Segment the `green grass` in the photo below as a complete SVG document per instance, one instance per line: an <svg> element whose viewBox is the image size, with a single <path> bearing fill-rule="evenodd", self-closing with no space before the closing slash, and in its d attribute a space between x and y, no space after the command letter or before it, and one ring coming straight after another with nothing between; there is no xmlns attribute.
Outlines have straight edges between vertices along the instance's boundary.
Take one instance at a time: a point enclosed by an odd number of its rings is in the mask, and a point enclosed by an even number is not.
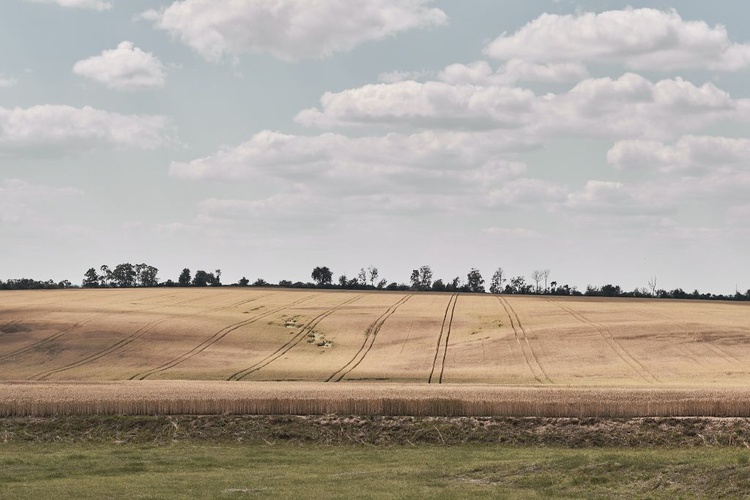
<svg viewBox="0 0 750 500"><path fill-rule="evenodd" d="M540 498L631 498L722 497L739 498L750 495L750 450L724 448L678 449L578 449L486 446L482 445L441 446L429 445L388 447L281 444L271 445L193 444L153 445L0 443L0 498L231 498L235 497L336 498L377 497L386 498Z"/></svg>

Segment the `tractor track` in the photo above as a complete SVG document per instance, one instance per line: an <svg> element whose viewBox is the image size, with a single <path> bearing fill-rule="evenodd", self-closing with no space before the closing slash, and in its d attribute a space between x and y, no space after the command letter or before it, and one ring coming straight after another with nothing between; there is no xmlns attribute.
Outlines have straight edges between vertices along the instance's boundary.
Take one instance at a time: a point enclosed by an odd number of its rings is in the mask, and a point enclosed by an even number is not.
<svg viewBox="0 0 750 500"><path fill-rule="evenodd" d="M159 366L143 372L138 373L130 377L129 380L143 380L154 374L162 372L174 367L201 353L224 338L230 333L240 328L245 326L311 299L314 295L309 295L299 300L254 316L251 318L229 325L219 330L202 342L188 351Z"/></svg>
<svg viewBox="0 0 750 500"><path fill-rule="evenodd" d="M340 382L363 361L372 348L379 332L383 325L396 311L401 306L411 298L414 294L409 294L402 298L392 305L374 322L369 326L365 332L365 338L362 345L349 362L342 367L327 378L324 382Z"/></svg>
<svg viewBox="0 0 750 500"><path fill-rule="evenodd" d="M448 342L451 330L454 313L458 297L458 293L454 293L449 299L448 303L445 310L439 336L437 340L435 353L430 373L428 379L428 384L431 384L439 357L444 333L446 334L444 350L441 363L441 369L439 374L438 383L442 383L443 374L445 366Z"/></svg>
<svg viewBox="0 0 750 500"><path fill-rule="evenodd" d="M660 382L656 376L647 369L636 359L615 339L610 330L603 325L595 322L578 312L553 300L548 299L546 300L567 312L577 320L594 328L610 347L639 377L652 384Z"/></svg>
<svg viewBox="0 0 750 500"><path fill-rule="evenodd" d="M30 377L30 380L43 380L52 375L83 366L122 349L145 335L159 325L167 321L187 318L198 315L208 314L234 308L260 299L266 297L271 294L266 294L254 298L241 301L225 306L219 307L205 311L174 317L161 318L148 323L140 328L130 335L103 349L86 357L58 368L47 370Z"/></svg>
<svg viewBox="0 0 750 500"><path fill-rule="evenodd" d="M509 318L516 340L523 353L527 366L536 380L541 384L550 384L554 383L545 371L532 347L525 330L517 313L506 298L498 296L497 297Z"/></svg>
<svg viewBox="0 0 750 500"><path fill-rule="evenodd" d="M363 295L359 295L321 313L309 321L288 341L269 355L249 367L234 373L227 378L228 381L239 381L252 373L256 372L267 366L281 357L298 345L305 339L306 334L312 332L316 326L326 318L345 306L350 304L360 299Z"/></svg>
<svg viewBox="0 0 750 500"><path fill-rule="evenodd" d="M192 302L201 299L202 297L190 299L166 306L162 304L141 309L136 309L132 311L123 311L112 313L110 312L99 314L87 320L76 323L60 331L17 350L0 356L0 362L12 357L26 353L48 344L56 340L66 334L98 319L121 314L136 312L144 312L165 307L172 307ZM167 294L159 296L166 296Z"/></svg>

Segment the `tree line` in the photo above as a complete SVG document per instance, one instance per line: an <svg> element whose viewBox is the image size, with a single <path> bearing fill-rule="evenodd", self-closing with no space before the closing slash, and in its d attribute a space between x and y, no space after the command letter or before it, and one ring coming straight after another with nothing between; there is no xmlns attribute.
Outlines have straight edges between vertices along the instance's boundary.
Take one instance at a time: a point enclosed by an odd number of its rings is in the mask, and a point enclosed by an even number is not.
<svg viewBox="0 0 750 500"><path fill-rule="evenodd" d="M520 275L510 276L501 268L497 268L487 284L480 270L471 267L464 280L460 275L449 279L435 278L431 266L423 265L413 270L408 283L389 281L382 277L378 268L372 265L362 269L354 276L341 275L334 281L334 274L328 266L318 266L313 269L308 282L282 280L274 284L259 278L252 282L244 276L229 286L246 287L318 288L331 289L417 291L537 295L624 297L718 300L750 300L750 289L743 293L737 290L733 295L702 293L697 290L687 292L680 288L666 290L658 287L656 277L649 280L646 286L629 291L622 289L619 285L587 286L585 291L550 279L551 272L547 269L535 270L527 277ZM220 268L210 272L198 270L193 274L189 268L184 268L176 280L159 281L159 268L143 263L139 264L123 263L112 267L105 265L89 268L84 274L82 284L83 288L164 287L222 287ZM0 281L0 290L58 289L77 287L68 280L57 282L51 280L43 281L25 278Z"/></svg>

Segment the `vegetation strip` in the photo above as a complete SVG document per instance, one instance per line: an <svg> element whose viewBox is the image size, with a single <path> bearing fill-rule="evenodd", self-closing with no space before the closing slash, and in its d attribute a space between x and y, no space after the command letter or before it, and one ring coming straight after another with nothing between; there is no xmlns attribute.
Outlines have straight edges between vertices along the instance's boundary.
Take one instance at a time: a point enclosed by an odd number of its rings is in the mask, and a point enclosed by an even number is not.
<svg viewBox="0 0 750 500"><path fill-rule="evenodd" d="M37 418L0 418L0 443L36 442L41 443L119 443L226 442L267 443L286 442L331 445L351 444L370 445L410 445L424 443L444 445L483 444L581 447L699 447L714 446L750 449L750 418L643 418L621 419L599 418L428 417L341 416L337 415L309 416L279 416L185 415L181 416L84 416Z"/></svg>
<svg viewBox="0 0 750 500"><path fill-rule="evenodd" d="M439 384L346 383L342 384L285 382L123 381L102 383L22 382L0 384L0 416L111 415L125 414L138 415L230 414L249 415L305 415L346 414L396 416L469 416L610 417L614 418L672 416L750 417L750 388L720 389L616 388L523 387Z"/></svg>
<svg viewBox="0 0 750 500"><path fill-rule="evenodd" d="M377 335L385 322L398 308L409 300L412 295L407 295L388 308L374 323L369 326L365 333L365 337L363 341L362 345L349 362L348 362L341 368L328 377L325 382L339 382L343 379L360 364L370 351L376 339Z"/></svg>

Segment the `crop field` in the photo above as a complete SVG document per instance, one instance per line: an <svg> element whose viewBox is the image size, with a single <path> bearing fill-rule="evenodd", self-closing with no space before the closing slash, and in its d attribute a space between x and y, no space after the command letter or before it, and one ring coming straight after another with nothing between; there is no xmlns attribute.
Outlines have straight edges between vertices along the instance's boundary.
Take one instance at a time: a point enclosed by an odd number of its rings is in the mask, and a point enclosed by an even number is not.
<svg viewBox="0 0 750 500"><path fill-rule="evenodd" d="M126 387L156 387L174 399L194 383L216 382L217 390L242 393L254 384L263 395L274 387L308 387L335 396L342 386L359 391L376 391L381 401L391 389L410 390L424 399L460 400L463 389L479 402L485 394L537 394L541 401L569 396L579 402L606 394L611 400L626 390L653 403L666 395L673 400L734 401L738 414L750 413L745 388L750 387L750 304L721 302L488 295L437 293L296 290L270 288L168 289L163 288L0 292L0 381L7 399L11 386L27 391L108 383L124 392ZM184 381L178 384L158 384L170 381Z"/></svg>

